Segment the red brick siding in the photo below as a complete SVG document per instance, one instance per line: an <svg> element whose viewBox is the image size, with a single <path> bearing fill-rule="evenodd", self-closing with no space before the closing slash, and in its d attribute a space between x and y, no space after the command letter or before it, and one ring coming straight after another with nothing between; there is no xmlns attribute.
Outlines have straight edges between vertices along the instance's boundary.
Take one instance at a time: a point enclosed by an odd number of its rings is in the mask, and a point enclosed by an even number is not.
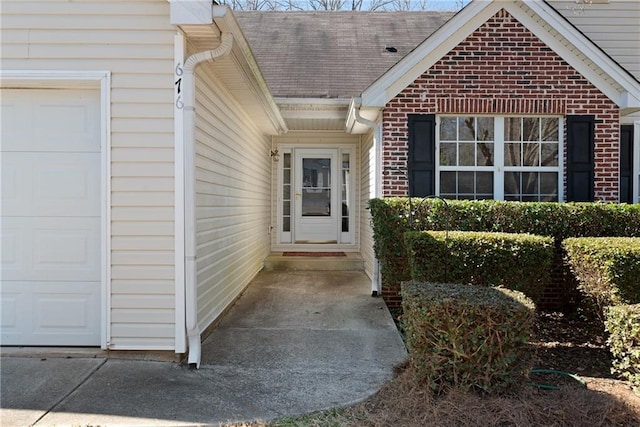
<svg viewBox="0 0 640 427"><path fill-rule="evenodd" d="M501 10L388 103L383 110L383 196L406 196L408 192L406 174L407 152L407 114L417 113L430 114L483 114L498 115L505 114L594 115L596 119L595 140L595 200L618 201L619 135L619 109L615 104L507 12Z"/></svg>

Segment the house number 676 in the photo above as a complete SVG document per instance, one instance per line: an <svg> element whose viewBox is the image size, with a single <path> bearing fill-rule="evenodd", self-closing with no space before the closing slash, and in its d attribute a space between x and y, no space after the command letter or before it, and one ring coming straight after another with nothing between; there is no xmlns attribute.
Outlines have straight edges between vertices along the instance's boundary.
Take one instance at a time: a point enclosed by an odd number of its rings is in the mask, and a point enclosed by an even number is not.
<svg viewBox="0 0 640 427"><path fill-rule="evenodd" d="M176 80L174 84L176 88L176 97L175 104L176 108L181 109L185 106L182 99L182 93L181 89L182 81L183 70L181 62L177 62L175 69Z"/></svg>

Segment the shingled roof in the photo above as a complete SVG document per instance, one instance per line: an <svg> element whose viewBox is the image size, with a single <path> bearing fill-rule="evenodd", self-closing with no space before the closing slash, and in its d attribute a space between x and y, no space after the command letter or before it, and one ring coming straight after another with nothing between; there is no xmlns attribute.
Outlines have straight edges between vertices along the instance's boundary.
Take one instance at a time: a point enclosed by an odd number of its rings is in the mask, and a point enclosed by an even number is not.
<svg viewBox="0 0 640 427"><path fill-rule="evenodd" d="M308 12L235 12L236 16L256 58L267 83L274 97L293 98L347 98L360 95L368 86L453 16L452 12Z"/></svg>

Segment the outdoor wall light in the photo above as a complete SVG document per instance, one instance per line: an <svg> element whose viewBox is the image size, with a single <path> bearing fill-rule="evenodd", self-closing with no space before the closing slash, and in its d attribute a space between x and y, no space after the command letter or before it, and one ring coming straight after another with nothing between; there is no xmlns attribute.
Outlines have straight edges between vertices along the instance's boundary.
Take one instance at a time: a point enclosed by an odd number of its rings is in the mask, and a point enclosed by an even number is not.
<svg viewBox="0 0 640 427"><path fill-rule="evenodd" d="M270 157L271 157L273 161L278 162L280 157L280 155L277 149L275 150L271 150L270 153Z"/></svg>

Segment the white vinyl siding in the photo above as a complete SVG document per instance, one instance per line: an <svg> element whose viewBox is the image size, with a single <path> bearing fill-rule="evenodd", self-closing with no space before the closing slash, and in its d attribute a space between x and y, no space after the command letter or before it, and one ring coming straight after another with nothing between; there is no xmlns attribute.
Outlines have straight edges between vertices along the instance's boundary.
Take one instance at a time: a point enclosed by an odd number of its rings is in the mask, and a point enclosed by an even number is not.
<svg viewBox="0 0 640 427"><path fill-rule="evenodd" d="M585 4L578 4L573 0L550 0L551 5L556 9L581 31L621 65L634 75L638 79L640 79L640 3L636 0L611 0L607 2L585 2Z"/></svg>
<svg viewBox="0 0 640 427"><path fill-rule="evenodd" d="M271 160L269 156L270 138L259 130L220 81L207 63L203 63L196 70L196 233L197 245L196 254L198 310L198 327L203 330L216 320L239 295L260 270L269 251L269 232L271 193Z"/></svg>
<svg viewBox="0 0 640 427"><path fill-rule="evenodd" d="M174 249L173 80L173 40L176 32L169 22L169 2L161 0L119 2L107 1L68 2L64 1L3 1L1 22L2 50L2 68L6 70L98 70L111 71L111 136L111 234L110 333L107 342L109 349L136 349L173 350L175 331Z"/></svg>
<svg viewBox="0 0 640 427"><path fill-rule="evenodd" d="M362 152L360 169L361 169L360 185L361 191L360 206L361 204L360 233L360 248L361 255L364 261L365 273L371 278L373 278L375 255L373 249L374 242L373 237L373 232L370 221L371 217L370 212L367 208L368 201L375 197L374 191L375 185L375 148L373 142L373 130L367 134L362 136L361 152Z"/></svg>

